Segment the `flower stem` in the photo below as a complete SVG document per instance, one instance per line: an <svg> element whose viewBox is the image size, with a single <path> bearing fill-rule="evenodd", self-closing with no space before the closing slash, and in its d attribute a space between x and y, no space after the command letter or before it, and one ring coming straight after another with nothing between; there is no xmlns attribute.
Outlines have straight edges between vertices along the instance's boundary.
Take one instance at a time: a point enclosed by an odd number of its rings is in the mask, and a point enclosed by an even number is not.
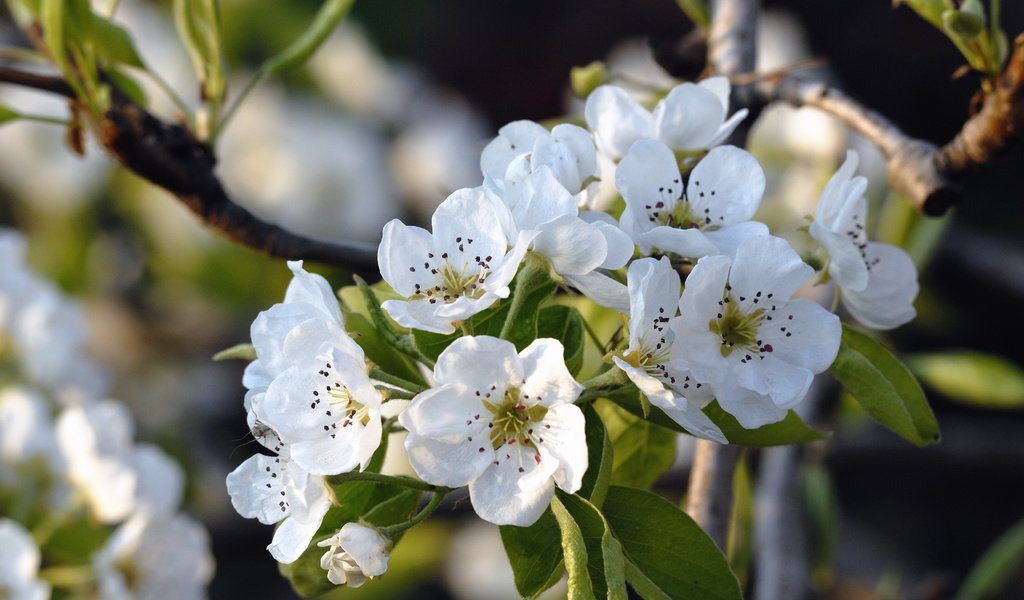
<svg viewBox="0 0 1024 600"><path fill-rule="evenodd" d="M371 369L369 374L371 378L376 380L415 394L424 391L425 387L416 383L409 381L388 373L379 368L375 367Z"/></svg>
<svg viewBox="0 0 1024 600"><path fill-rule="evenodd" d="M588 402L604 394L610 390L622 387L626 385L631 385L625 373L620 368L612 367L606 371L582 383L585 389L574 403L579 404Z"/></svg>
<svg viewBox="0 0 1024 600"><path fill-rule="evenodd" d="M351 472L328 476L327 481L332 486L336 486L351 482L365 481L384 484L396 485L426 492L434 492L442 488L417 480L408 477L392 476L371 472L363 472L353 471Z"/></svg>
<svg viewBox="0 0 1024 600"><path fill-rule="evenodd" d="M372 289L360 276L354 274L353 278L364 299L372 321L378 332L384 337L385 341L398 350L422 363L430 368L434 367L434 361L422 353L415 345L411 337L401 335L393 329L388 319L381 308L381 303Z"/></svg>
<svg viewBox="0 0 1024 600"><path fill-rule="evenodd" d="M512 296L509 311L505 318L499 337L505 340L509 339L516 324L519 319L531 291L536 288L538 283L544 280L549 272L549 268L545 261L529 253L523 263L523 267L517 275L518 282Z"/></svg>
<svg viewBox="0 0 1024 600"><path fill-rule="evenodd" d="M422 510L406 522L387 527L378 528L381 534L393 540L395 536L425 520L432 514L451 490L447 488L441 488L434 491L431 500L426 504Z"/></svg>
<svg viewBox="0 0 1024 600"><path fill-rule="evenodd" d="M55 587L69 588L78 587L96 581L96 576L91 565L78 565L76 566L57 566L44 568L39 571L39 577Z"/></svg>

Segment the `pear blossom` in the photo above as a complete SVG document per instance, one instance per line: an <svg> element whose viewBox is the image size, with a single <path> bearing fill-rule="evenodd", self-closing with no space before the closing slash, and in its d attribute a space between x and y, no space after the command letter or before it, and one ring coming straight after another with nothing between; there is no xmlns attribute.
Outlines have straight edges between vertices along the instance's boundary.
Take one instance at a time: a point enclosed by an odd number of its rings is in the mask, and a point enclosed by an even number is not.
<svg viewBox="0 0 1024 600"><path fill-rule="evenodd" d="M866 326L875 329L892 329L912 320L916 314L913 302L919 290L916 268L908 254L897 246L868 241L865 229L867 202L863 195L868 181L862 176L853 176L860 159L855 151L848 151L846 160L829 181L821 197L810 230L811 236L821 244L829 256L828 273L840 288L840 298L853 317Z"/></svg>
<svg viewBox="0 0 1024 600"><path fill-rule="evenodd" d="M540 124L525 119L507 124L499 130L499 135L484 148L480 158L481 169L485 177L485 185L495 191L514 210L521 196L521 184L523 180L543 167L549 169L554 179L572 195L581 194L585 189L587 182L597 174L596 151L592 135L586 129L570 124L556 125L550 132Z"/></svg>
<svg viewBox="0 0 1024 600"><path fill-rule="evenodd" d="M21 600L44 600L50 597L50 586L37 577L41 559L40 551L31 534L15 521L5 518L0 518L0 598L9 598Z"/></svg>
<svg viewBox="0 0 1024 600"><path fill-rule="evenodd" d="M687 82L675 87L650 112L642 106L625 90L613 85L599 86L587 99L585 110L586 122L594 134L599 151L615 159L621 158L635 141L646 138L659 140L676 150L687 151L709 149L723 142L748 113L745 108L728 117L730 85L727 77L711 77L696 84Z"/></svg>
<svg viewBox="0 0 1024 600"><path fill-rule="evenodd" d="M445 334L453 332L456 324L487 308L499 299L509 297L509 286L531 241L528 235L520 234L509 251L505 231L511 230L509 213L502 201L484 188L466 189L455 191L438 207L432 218L432 233L418 227L408 226L396 219L385 225L378 253L378 262L382 276L396 291L409 300L387 300L381 306L402 326Z"/></svg>
<svg viewBox="0 0 1024 600"><path fill-rule="evenodd" d="M688 277L680 302L680 317L669 324L676 338L672 353L689 365L692 377L711 388L721 407L749 429L781 420L806 394L814 375L828 368L837 356L841 335L839 318L808 299L792 299L796 290L813 276L814 270L805 264L785 240L771 236L759 236L745 240L739 245L734 259L722 255L701 258Z"/></svg>
<svg viewBox="0 0 1024 600"><path fill-rule="evenodd" d="M685 257L697 258L717 254L733 255L740 242L751 236L768 234L767 225L751 220L758 208L765 188L764 172L754 157L744 150L730 146L714 147L693 169L684 185L678 163L671 149L657 140L644 139L633 144L616 170L616 184L626 203L626 208L621 217L622 229L631 235L645 254L653 248Z"/></svg>
<svg viewBox="0 0 1024 600"><path fill-rule="evenodd" d="M327 571L328 580L337 585L346 585L350 587L360 587L367 579L379 576L387 571L391 542L376 529L353 522L345 524L336 534L318 543L317 546L329 548L321 557L321 568Z"/></svg>
<svg viewBox="0 0 1024 600"><path fill-rule="evenodd" d="M200 600L206 597L205 588L212 577L214 566L208 534L202 526L190 518L180 514L166 516L138 513L116 529L104 546L92 559L99 585L99 596L105 600Z"/></svg>
<svg viewBox="0 0 1024 600"><path fill-rule="evenodd" d="M399 418L399 423L409 431L405 444L411 466L422 479L432 484L453 487L468 485L472 505L479 516L491 523L527 526L535 522L550 503L555 485L569 493L579 490L588 463L583 414L573 403L583 389L571 376L564 364L562 344L555 339L537 339L518 354L510 342L487 336L463 336L455 341L438 356L433 375L439 386L418 394Z"/></svg>
<svg viewBox="0 0 1024 600"><path fill-rule="evenodd" d="M226 483L232 505L239 514L246 518L255 518L263 524L281 523L275 530L272 542L267 548L278 562L287 564L295 561L305 551L322 522L324 516L331 505L330 495L323 477L311 475L288 457L286 449L282 448L282 454L275 456L257 454L246 460L227 476Z"/></svg>
<svg viewBox="0 0 1024 600"><path fill-rule="evenodd" d="M713 397L709 387L695 381L690 375L687 364L671 356L675 335L668 325L675 316L680 297L680 278L665 256L659 260L646 258L631 263L627 276L630 300L629 345L623 356L613 356L614 364L625 372L648 400L693 435L723 443L728 441L721 431L701 410Z"/></svg>
<svg viewBox="0 0 1024 600"><path fill-rule="evenodd" d="M123 405L112 400L103 400L65 408L56 420L57 441L68 466L68 477L73 486L82 494L96 518L103 523L115 523L128 517L135 508L137 475L133 464L132 445L134 426L130 413Z"/></svg>
<svg viewBox="0 0 1024 600"><path fill-rule="evenodd" d="M0 485L12 485L17 483L18 468L38 459L44 464L51 475L63 474L67 467L63 456L58 448L55 426L45 399L41 394L26 386L12 386L0 390Z"/></svg>

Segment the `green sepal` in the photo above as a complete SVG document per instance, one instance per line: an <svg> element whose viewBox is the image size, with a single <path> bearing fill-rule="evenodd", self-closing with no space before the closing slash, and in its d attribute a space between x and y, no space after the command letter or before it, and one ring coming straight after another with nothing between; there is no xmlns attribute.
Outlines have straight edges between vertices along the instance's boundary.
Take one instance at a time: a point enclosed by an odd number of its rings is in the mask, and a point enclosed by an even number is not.
<svg viewBox="0 0 1024 600"><path fill-rule="evenodd" d="M919 384L908 368L887 349L873 339L844 325L841 345L836 359L830 369L835 376L872 418L915 445L922 446L937 443L940 438L938 424Z"/></svg>
<svg viewBox="0 0 1024 600"><path fill-rule="evenodd" d="M98 56L110 62L145 69L145 64L136 49L129 33L119 25L97 14L92 14L92 23L93 39Z"/></svg>
<svg viewBox="0 0 1024 600"><path fill-rule="evenodd" d="M236 359L250 361L258 359L254 346L250 343L241 343L220 351L213 355L212 360L219 361Z"/></svg>

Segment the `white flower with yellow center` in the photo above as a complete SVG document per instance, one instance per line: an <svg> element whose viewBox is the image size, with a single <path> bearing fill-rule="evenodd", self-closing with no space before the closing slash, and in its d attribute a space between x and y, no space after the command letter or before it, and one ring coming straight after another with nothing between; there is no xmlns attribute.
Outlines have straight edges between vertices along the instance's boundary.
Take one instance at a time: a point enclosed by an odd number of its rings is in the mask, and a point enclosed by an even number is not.
<svg viewBox="0 0 1024 600"><path fill-rule="evenodd" d="M715 147L695 166L684 183L675 155L669 147L656 140L644 139L633 144L616 171L616 186L627 204L620 220L623 230L630 234L644 253L649 253L651 248L681 256L695 258L718 254L733 255L737 246L745 239L757 235L767 235L769 229L764 224L751 220L758 209L765 186L764 172L754 157L744 150L730 146Z"/></svg>
<svg viewBox="0 0 1024 600"><path fill-rule="evenodd" d="M391 542L377 530L351 521L344 525L336 534L316 545L328 548L321 558L321 568L327 571L328 580L337 585L346 585L350 587L360 587L369 578L378 577L387 571Z"/></svg>
<svg viewBox="0 0 1024 600"><path fill-rule="evenodd" d="M388 300L381 305L397 323L405 327L446 334L454 331L456 324L487 308L499 299L509 297L509 286L530 243L529 235L520 235L510 251L505 232L511 230L511 216L501 200L483 188L457 190L439 206L432 218L432 232L393 220L384 227L383 238L378 250L378 262L382 277L400 294L409 300Z"/></svg>
<svg viewBox="0 0 1024 600"><path fill-rule="evenodd" d="M713 398L710 388L693 379L685 362L672 358L671 351L676 336L667 326L676 315L680 294L680 278L668 259L663 257L659 260L648 258L635 261L630 266L627 276L630 301L630 332L629 345L624 355L612 357L615 365L624 371L649 401L693 435L723 443L728 442L721 431L701 410Z"/></svg>
<svg viewBox="0 0 1024 600"><path fill-rule="evenodd" d="M853 177L860 157L853 151L848 151L846 160L828 183L821 197L810 230L811 236L821 244L829 256L828 273L840 288L840 298L853 317L867 327L884 330L897 327L913 319L916 314L913 302L919 290L916 268L908 254L902 249L892 245L868 241L865 229L867 202L863 195L868 181L862 176Z"/></svg>
<svg viewBox="0 0 1024 600"><path fill-rule="evenodd" d="M710 387L722 408L737 418L741 425L750 429L781 420L805 395L814 375L828 368L837 356L841 335L839 318L808 299L791 299L797 289L814 275L813 269L805 264L785 239L760 235L740 243L734 259L721 255L701 258L688 277L680 302L680 315L670 326L676 337L672 354L687 363L694 378Z"/></svg>
<svg viewBox="0 0 1024 600"><path fill-rule="evenodd" d="M399 423L409 431L405 444L413 470L427 483L457 488L468 484L471 503L480 517L495 524L525 526L534 523L548 506L556 485L570 494L580 488L588 462L582 411L573 404L583 389L565 368L562 345L554 339L537 339L518 354L510 342L487 336L457 338L438 358L433 374L439 386L419 394L399 417Z"/></svg>

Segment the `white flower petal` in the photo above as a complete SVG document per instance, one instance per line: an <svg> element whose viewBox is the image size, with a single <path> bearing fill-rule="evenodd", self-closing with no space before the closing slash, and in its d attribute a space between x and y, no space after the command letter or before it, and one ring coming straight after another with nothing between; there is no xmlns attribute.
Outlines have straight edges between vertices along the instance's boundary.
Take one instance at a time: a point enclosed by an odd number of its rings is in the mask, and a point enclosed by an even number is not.
<svg viewBox="0 0 1024 600"><path fill-rule="evenodd" d="M548 135L548 131L542 126L534 122L526 120L518 120L510 123L501 128L497 137L490 142L482 151L480 160L482 173L486 176L496 180L505 179L508 166L518 156L532 152L534 143L537 139Z"/></svg>
<svg viewBox="0 0 1024 600"><path fill-rule="evenodd" d="M615 184L627 204L627 210L632 212L638 228L642 231L650 229L660 223L667 213L671 213L683 192L678 164L672 150L659 140L643 139L633 144L616 169Z"/></svg>
<svg viewBox="0 0 1024 600"><path fill-rule="evenodd" d="M731 146L722 146L713 149L699 162L690 175L687 185L687 195L695 219L701 220L701 225L722 227L750 220L758 209L765 187L764 171L754 157L744 150Z"/></svg>
<svg viewBox="0 0 1024 600"><path fill-rule="evenodd" d="M576 400L584 388L570 374L564 362L564 348L558 340L547 338L533 340L519 355L522 362L522 370L525 381L520 388L522 397L537 401L544 406L552 407L557 404L570 404Z"/></svg>
<svg viewBox="0 0 1024 600"><path fill-rule="evenodd" d="M733 415L742 426L747 429L755 429L767 424L773 423L783 420L787 414L787 410L776 405L768 396L724 382L721 387L721 391L716 388L719 405L727 412Z"/></svg>
<svg viewBox="0 0 1024 600"><path fill-rule="evenodd" d="M339 302L337 297L326 280L322 276L305 271L302 267L302 261L288 261L288 267L293 271L293 279L289 284L284 297L284 303L305 303L316 307L324 312L326 316L338 322L339 325L343 325Z"/></svg>
<svg viewBox="0 0 1024 600"><path fill-rule="evenodd" d="M752 237L769 235L769 228L763 223L756 221L745 221L716 230L704 232L706 239L716 247L719 254L723 254L734 258L739 245L745 240Z"/></svg>
<svg viewBox="0 0 1024 600"><path fill-rule="evenodd" d="M624 267L632 257L635 251L635 244L630 235L621 229L616 221L608 213L593 211L587 211L579 214L580 218L598 228L605 239L608 250L604 261L599 267L603 269L615 270Z"/></svg>
<svg viewBox="0 0 1024 600"><path fill-rule="evenodd" d="M495 455L490 441L485 434L481 437L474 438L474 443L463 440L451 443L420 436L411 432L405 442L409 461L418 476L428 483L450 487L460 487L468 484L478 478L491 465Z"/></svg>
<svg viewBox="0 0 1024 600"><path fill-rule="evenodd" d="M320 527L323 516L329 508L330 503L319 505L323 512L316 518L312 518L307 521L300 521L294 518L285 519L275 530L272 542L267 548L274 559L283 564L289 564L297 560L308 547L313 537Z"/></svg>
<svg viewBox="0 0 1024 600"><path fill-rule="evenodd" d="M621 312L627 312L629 299L626 286L612 278L599 272L595 271L580 275L564 274L565 281L596 303Z"/></svg>
<svg viewBox="0 0 1024 600"><path fill-rule="evenodd" d="M557 179L551 169L546 166L541 166L531 174L523 184L527 188L520 203L512 209L512 213L514 221L519 230L538 229L544 224L565 216L575 217L578 211L575 199Z"/></svg>
<svg viewBox="0 0 1024 600"><path fill-rule="evenodd" d="M433 285L435 278L430 272L429 265L422 266L434 250L434 238L429 232L419 227L408 226L395 218L384 226L382 240L378 248L378 264L382 277L397 293L408 297L415 293L417 284L424 286Z"/></svg>
<svg viewBox="0 0 1024 600"><path fill-rule="evenodd" d="M573 404L560 404L550 408L543 421L543 441L537 444L541 452L542 460L554 460L558 466L552 475L557 486L569 493L574 493L580 489L583 477L588 468L588 456L585 435L585 421L582 411Z"/></svg>
<svg viewBox="0 0 1024 600"><path fill-rule="evenodd" d="M294 496L305 486L306 476L304 471L296 467L288 467L280 458L257 454L252 456L227 475L226 484L232 505L238 514L246 518L254 518L265 524L273 524L291 515L291 507L289 503L281 504L283 490L286 497Z"/></svg>
<svg viewBox="0 0 1024 600"><path fill-rule="evenodd" d="M802 284L809 280L814 274L813 268L803 262L795 251L786 240L773 236L759 236L744 240L738 247L729 278L729 282L733 289L733 296L748 296L747 300L741 302L741 306L748 304L758 291L765 293L772 292L777 301L790 298Z"/></svg>
<svg viewBox="0 0 1024 600"><path fill-rule="evenodd" d="M654 120L650 112L643 108L623 89L615 86L603 85L594 90L587 99L585 110L585 118L590 130L594 132L595 140L599 149L615 158L623 156L633 142L641 138L652 136Z"/></svg>
<svg viewBox="0 0 1024 600"><path fill-rule="evenodd" d="M865 250L865 259L870 265L870 278L866 287L861 291L854 291L843 288L841 294L842 303L858 321L868 327L881 330L892 329L912 320L916 314L913 303L919 289L916 269L909 255L900 248L886 244L869 242Z"/></svg>
<svg viewBox="0 0 1024 600"><path fill-rule="evenodd" d="M758 332L763 342L771 345L773 356L792 364L806 368L815 373L821 373L831 365L837 354L841 336L841 324L839 318L812 301L805 299L797 299L787 303L776 311L772 321L764 323Z"/></svg>
<svg viewBox="0 0 1024 600"><path fill-rule="evenodd" d="M291 329L283 338L282 347L288 366L306 364L315 360L324 344L328 344L350 357L357 362L364 360L364 353L361 347L334 321L325 319L310 319L299 324Z"/></svg>
<svg viewBox="0 0 1024 600"><path fill-rule="evenodd" d="M439 355L434 368L434 379L441 385L457 383L463 384L471 391L485 391L495 388L499 396L512 384L518 384L524 377L523 366L513 343L490 336L465 336L454 341Z"/></svg>
<svg viewBox="0 0 1024 600"><path fill-rule="evenodd" d="M672 89L668 95L658 103L653 113L655 137L680 150L694 150L707 148L725 119L726 110L715 91L690 83L684 83Z"/></svg>
<svg viewBox="0 0 1024 600"><path fill-rule="evenodd" d="M565 215L541 226L532 244L533 251L544 256L550 260L554 271L562 275L581 275L589 273L598 267L604 262L607 252L607 243L605 237L597 227L586 222L574 215Z"/></svg>
<svg viewBox="0 0 1024 600"><path fill-rule="evenodd" d="M550 477L543 479L543 483L538 487L523 489L520 483L524 476L518 469L523 469L527 472L543 467L530 458L532 453L522 452L518 448L509 451L511 458L500 460L498 465L494 465L469 484L470 499L475 511L482 519L498 525L514 525L523 527L531 525L537 521L549 504L554 492L554 482Z"/></svg>
<svg viewBox="0 0 1024 600"><path fill-rule="evenodd" d="M637 243L641 244L684 257L697 258L721 253L717 247L708 237L705 232L697 228L681 229L664 226L657 226L637 236Z"/></svg>
<svg viewBox="0 0 1024 600"><path fill-rule="evenodd" d="M666 323L675 315L680 296L680 278L666 256L660 259L646 258L635 261L630 265L627 275L627 281L630 302L629 311L630 349L638 349L645 338L655 329L655 325Z"/></svg>
<svg viewBox="0 0 1024 600"><path fill-rule="evenodd" d="M132 451L132 463L137 475L135 492L137 507L154 513L169 516L179 508L184 492L184 473L178 464L158 447L148 444L137 444Z"/></svg>

